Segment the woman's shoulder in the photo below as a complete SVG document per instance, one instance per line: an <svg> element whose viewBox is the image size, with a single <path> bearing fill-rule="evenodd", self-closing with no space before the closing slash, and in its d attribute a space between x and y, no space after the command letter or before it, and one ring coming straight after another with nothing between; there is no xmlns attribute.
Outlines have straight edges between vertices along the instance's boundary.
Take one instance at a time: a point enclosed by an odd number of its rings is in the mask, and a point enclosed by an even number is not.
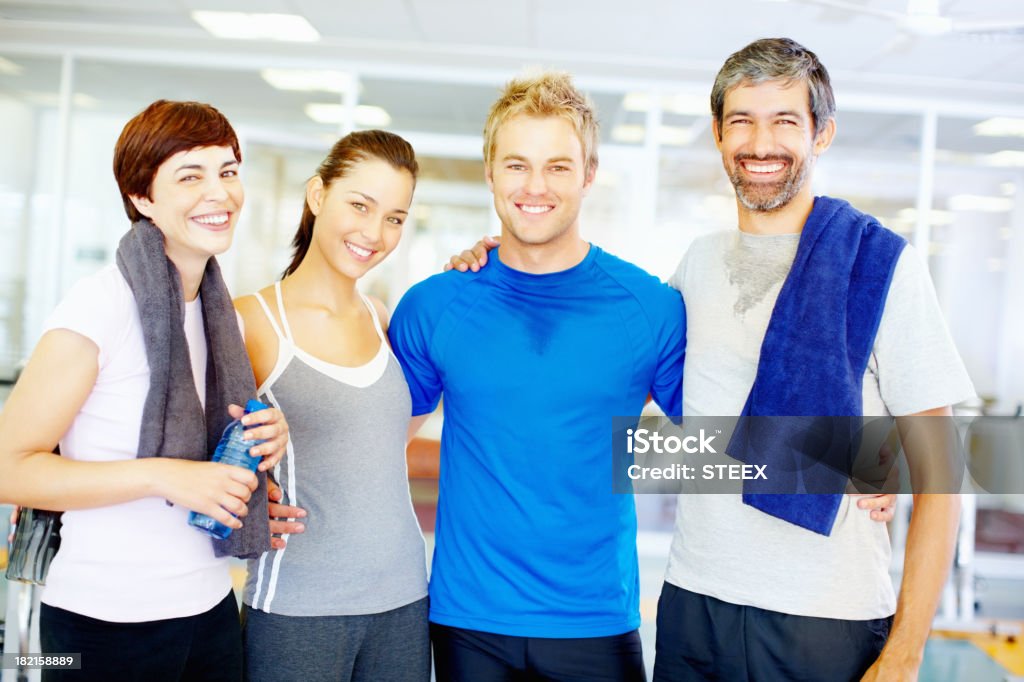
<svg viewBox="0 0 1024 682"><path fill-rule="evenodd" d="M267 330L272 332L266 313L258 298L260 296L272 312L276 314L276 300L274 292L274 285L269 285L257 292L241 296L233 299L233 304L236 310L243 320L246 330L266 327Z"/></svg>
<svg viewBox="0 0 1024 682"><path fill-rule="evenodd" d="M130 287L115 264L111 264L79 280L70 288L61 301L44 322L43 331L69 330L87 338L99 348L101 367L133 334L140 338L142 333L137 307Z"/></svg>
<svg viewBox="0 0 1024 682"><path fill-rule="evenodd" d="M262 385L276 364L279 348L278 336L271 322L255 294L250 294L233 299L234 307L241 321L240 328L258 386ZM276 310L276 299L273 284L258 292L273 312Z"/></svg>
<svg viewBox="0 0 1024 682"><path fill-rule="evenodd" d="M386 334L388 330L389 316L389 312L386 306L379 298L367 294L365 297L371 305L380 323L383 332Z"/></svg>

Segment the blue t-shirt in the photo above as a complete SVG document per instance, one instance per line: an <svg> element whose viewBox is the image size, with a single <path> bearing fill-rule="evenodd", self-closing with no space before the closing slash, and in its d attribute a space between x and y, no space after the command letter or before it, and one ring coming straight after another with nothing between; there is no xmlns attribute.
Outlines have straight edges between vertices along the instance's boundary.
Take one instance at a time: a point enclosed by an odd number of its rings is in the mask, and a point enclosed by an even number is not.
<svg viewBox="0 0 1024 682"><path fill-rule="evenodd" d="M681 296L656 278L592 245L583 262L564 272L536 275L510 269L492 252L489 264L478 273L449 272L431 277L407 291L390 321L390 340L407 376L415 415L432 412L444 394L444 421L434 555L430 585L430 620L439 624L517 636L572 638L615 635L635 629L640 624L635 508L632 496L612 493L612 416L639 414L649 393L667 414L680 415L685 320Z"/></svg>

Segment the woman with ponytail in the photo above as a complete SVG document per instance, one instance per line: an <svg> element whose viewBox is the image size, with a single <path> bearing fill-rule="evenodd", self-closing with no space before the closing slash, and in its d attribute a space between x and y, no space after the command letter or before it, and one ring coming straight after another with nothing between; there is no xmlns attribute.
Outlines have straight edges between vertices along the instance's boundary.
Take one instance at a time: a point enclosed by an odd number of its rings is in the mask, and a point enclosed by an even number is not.
<svg viewBox="0 0 1024 682"><path fill-rule="evenodd" d="M418 166L411 146L397 135L381 131L359 131L339 139L306 186L306 203L293 244L294 255L281 280L234 303L244 322L246 342L261 400L289 413L291 439L285 457L271 473L287 504L307 510L304 532L290 536L286 546L270 550L249 562L243 631L248 680L385 680L426 682L430 677L424 541L412 509L404 451L412 407L407 384L387 341L387 312L381 303L358 292L357 281L396 248L410 209Z"/></svg>

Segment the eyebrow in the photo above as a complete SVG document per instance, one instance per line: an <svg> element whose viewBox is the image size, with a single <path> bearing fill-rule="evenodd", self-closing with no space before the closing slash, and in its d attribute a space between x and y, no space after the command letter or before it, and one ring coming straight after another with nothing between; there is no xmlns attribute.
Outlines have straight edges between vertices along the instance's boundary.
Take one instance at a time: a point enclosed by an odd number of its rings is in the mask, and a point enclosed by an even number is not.
<svg viewBox="0 0 1024 682"><path fill-rule="evenodd" d="M204 166L201 164L184 164L177 168L175 172L183 170L203 170ZM232 165L236 165L240 162L234 159L232 159L222 163L220 167L222 169L228 166Z"/></svg>
<svg viewBox="0 0 1024 682"><path fill-rule="evenodd" d="M350 193L358 195L363 198L368 202L376 206L379 205L379 202L371 196L359 191L355 190L350 190ZM402 209L394 209L390 212L406 214L407 216L409 211Z"/></svg>
<svg viewBox="0 0 1024 682"><path fill-rule="evenodd" d="M575 163L574 158L567 156L548 158L545 162L546 164L553 163L565 163L570 164ZM528 160L523 156L516 154L509 154L502 158L502 162L513 161L519 161L528 162Z"/></svg>
<svg viewBox="0 0 1024 682"><path fill-rule="evenodd" d="M806 117L803 113L795 110L782 110L774 113L773 116L788 116L800 118ZM753 117L753 113L745 110L737 110L735 111L726 112L723 118L729 118L737 116Z"/></svg>

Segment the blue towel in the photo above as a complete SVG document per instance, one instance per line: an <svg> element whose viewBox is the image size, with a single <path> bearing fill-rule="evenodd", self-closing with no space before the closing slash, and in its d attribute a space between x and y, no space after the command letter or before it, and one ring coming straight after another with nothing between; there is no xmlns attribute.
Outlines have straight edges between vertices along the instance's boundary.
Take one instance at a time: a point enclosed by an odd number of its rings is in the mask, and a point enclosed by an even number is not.
<svg viewBox="0 0 1024 682"><path fill-rule="evenodd" d="M830 534L848 480L849 464L861 424L863 380L895 267L906 241L842 200L818 196L803 229L792 268L777 298L762 345L756 377L727 452L747 463L767 464L768 481L745 481L743 502L773 516L826 536ZM807 490L830 492L826 494L800 493Z"/></svg>

